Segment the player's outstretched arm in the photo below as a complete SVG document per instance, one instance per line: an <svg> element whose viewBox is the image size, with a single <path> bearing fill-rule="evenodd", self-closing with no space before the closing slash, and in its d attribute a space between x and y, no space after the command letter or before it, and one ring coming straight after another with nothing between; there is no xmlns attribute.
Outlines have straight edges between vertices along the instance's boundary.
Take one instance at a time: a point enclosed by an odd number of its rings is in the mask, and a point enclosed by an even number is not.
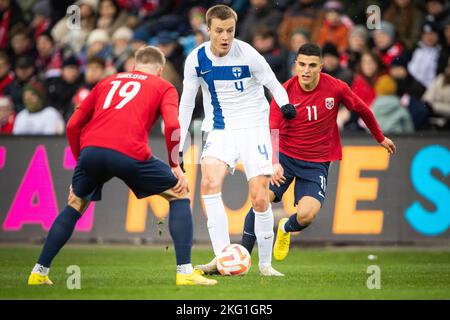
<svg viewBox="0 0 450 320"><path fill-rule="evenodd" d="M170 167L178 166L178 152L177 147L181 138L179 133L180 127L178 120L178 94L174 86L172 86L164 93L161 99L160 110L161 114L164 124L164 132Z"/></svg>
<svg viewBox="0 0 450 320"><path fill-rule="evenodd" d="M284 119L290 120L295 118L296 114L296 110L294 106L289 103L289 98L287 93L284 87L280 83L277 79L273 71L263 56L258 53L253 47L249 52L251 55L253 51L252 62L252 69L256 77L261 84L268 88L272 95L274 99L280 108L282 114Z"/></svg>
<svg viewBox="0 0 450 320"><path fill-rule="evenodd" d="M82 130L91 119L93 115L95 106L97 91L97 85L88 95L84 100L81 105L77 108L69 120L66 127L66 133L71 150L74 157L77 161L80 151L80 139Z"/></svg>
<svg viewBox="0 0 450 320"><path fill-rule="evenodd" d="M266 84L266 86L271 92L276 102L280 107L281 112L284 118L288 120L294 119L296 116L296 110L293 105L289 103L288 95L284 87L280 84L275 77L273 80Z"/></svg>

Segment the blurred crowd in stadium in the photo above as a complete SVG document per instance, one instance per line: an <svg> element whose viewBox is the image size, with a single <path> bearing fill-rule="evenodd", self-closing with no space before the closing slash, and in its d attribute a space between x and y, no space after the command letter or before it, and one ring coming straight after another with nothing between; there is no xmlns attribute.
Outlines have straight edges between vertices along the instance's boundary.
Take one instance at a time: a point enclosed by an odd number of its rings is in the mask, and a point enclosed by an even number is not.
<svg viewBox="0 0 450 320"><path fill-rule="evenodd" d="M359 1L279 0L237 0L221 1L178 0L0 0L0 134L63 134L67 120L97 82L112 73L133 70L133 54L139 47L149 44L158 46L166 56L168 62L162 76L173 84L181 94L184 60L191 50L208 39L205 11L214 4L223 3L232 6L239 15L236 37L253 45L266 59L274 71L279 81L283 82L294 74L296 50L306 42L317 42L323 49L324 71L348 83L358 96L371 107L385 134L400 134L426 130L448 130L450 125L450 4L445 0L363 0ZM347 131L365 131L364 125L354 114L341 107L338 119L339 129ZM368 17L367 8L371 5L377 5L382 15ZM202 118L202 103L198 103L194 117ZM74 4L79 10L66 10Z"/></svg>

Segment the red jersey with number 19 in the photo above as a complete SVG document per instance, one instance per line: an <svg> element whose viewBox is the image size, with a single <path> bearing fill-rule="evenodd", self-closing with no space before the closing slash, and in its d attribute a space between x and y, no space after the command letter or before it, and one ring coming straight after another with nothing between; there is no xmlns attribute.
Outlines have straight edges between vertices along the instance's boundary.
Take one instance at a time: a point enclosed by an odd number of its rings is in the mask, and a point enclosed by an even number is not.
<svg viewBox="0 0 450 320"><path fill-rule="evenodd" d="M178 117L178 94L173 85L159 77L138 71L134 71L130 73L119 73L111 76L99 82L82 103L69 120L67 127L67 135L71 149L76 159L83 148L89 146L93 146L113 149L139 161L148 160L152 154L148 142L149 130L157 119L160 112L164 122L166 142L169 155L169 162L172 167L176 166L178 161L177 145L179 141L179 134L172 137L172 133L179 128Z"/></svg>
<svg viewBox="0 0 450 320"><path fill-rule="evenodd" d="M384 137L369 107L357 96L351 90L347 84L322 72L317 87L311 91L304 91L299 84L298 76L293 77L283 84L288 94L290 102L296 107L297 115L293 120L284 120L280 109L274 100L272 100L270 112L270 129L279 129L279 151L288 156L297 159L314 162L324 162L340 160L342 156L341 144L337 122L338 109L341 103L350 110L358 112L377 141L382 142Z"/></svg>

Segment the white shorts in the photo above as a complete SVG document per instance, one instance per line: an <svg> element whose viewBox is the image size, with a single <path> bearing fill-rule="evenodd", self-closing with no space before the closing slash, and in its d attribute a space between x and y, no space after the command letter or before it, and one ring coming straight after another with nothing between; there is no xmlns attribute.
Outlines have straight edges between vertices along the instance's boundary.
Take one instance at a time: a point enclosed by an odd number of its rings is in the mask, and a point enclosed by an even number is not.
<svg viewBox="0 0 450 320"><path fill-rule="evenodd" d="M202 159L205 157L213 157L223 161L229 165L232 173L240 159L243 164L247 180L260 175L273 175L272 158L272 148L269 127L254 127L254 128L227 130L213 130L209 133L205 144L203 148Z"/></svg>

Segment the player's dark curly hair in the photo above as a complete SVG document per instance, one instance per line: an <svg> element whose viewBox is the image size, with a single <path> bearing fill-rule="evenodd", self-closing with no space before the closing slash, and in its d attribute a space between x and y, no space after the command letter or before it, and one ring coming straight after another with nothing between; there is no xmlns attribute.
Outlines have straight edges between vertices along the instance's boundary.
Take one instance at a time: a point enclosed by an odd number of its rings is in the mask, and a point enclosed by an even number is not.
<svg viewBox="0 0 450 320"><path fill-rule="evenodd" d="M322 58L322 54L321 49L318 45L311 43L306 43L300 47L297 53L297 55L315 56Z"/></svg>

